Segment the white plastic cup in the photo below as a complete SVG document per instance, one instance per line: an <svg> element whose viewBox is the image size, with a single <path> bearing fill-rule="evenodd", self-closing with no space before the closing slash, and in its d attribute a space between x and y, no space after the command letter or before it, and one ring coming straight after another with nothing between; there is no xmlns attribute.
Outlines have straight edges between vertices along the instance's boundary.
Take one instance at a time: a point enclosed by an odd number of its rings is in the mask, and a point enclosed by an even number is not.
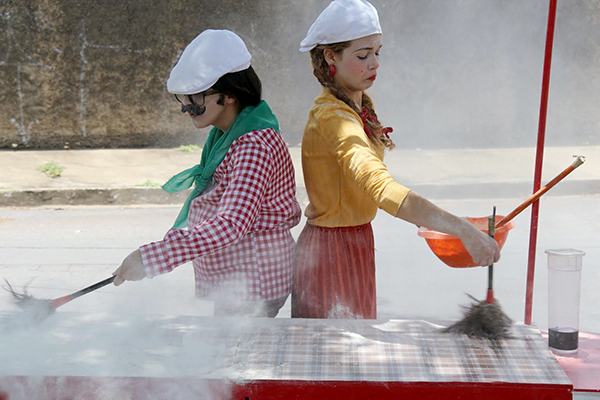
<svg viewBox="0 0 600 400"><path fill-rule="evenodd" d="M553 352L559 355L567 355L577 353L578 347L580 304L582 257L586 254L582 251L573 249L553 249L544 251L548 256L548 345Z"/></svg>

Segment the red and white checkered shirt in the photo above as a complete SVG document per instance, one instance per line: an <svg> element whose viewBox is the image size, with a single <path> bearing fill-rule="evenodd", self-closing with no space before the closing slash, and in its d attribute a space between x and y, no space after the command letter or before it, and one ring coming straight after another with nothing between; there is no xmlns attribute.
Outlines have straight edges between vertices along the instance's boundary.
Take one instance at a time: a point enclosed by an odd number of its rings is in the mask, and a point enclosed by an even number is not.
<svg viewBox="0 0 600 400"><path fill-rule="evenodd" d="M300 222L301 210L295 196L295 181L293 164L287 147L280 133L272 129L248 132L234 141L224 159L213 175L213 185L203 194L192 201L188 218L188 229L170 229L162 240L140 247L147 276L151 277L171 271L180 265L193 260L196 282L196 296L209 297L218 293L225 294L228 298L252 301L271 300L288 295L291 289L295 242L289 230Z"/></svg>

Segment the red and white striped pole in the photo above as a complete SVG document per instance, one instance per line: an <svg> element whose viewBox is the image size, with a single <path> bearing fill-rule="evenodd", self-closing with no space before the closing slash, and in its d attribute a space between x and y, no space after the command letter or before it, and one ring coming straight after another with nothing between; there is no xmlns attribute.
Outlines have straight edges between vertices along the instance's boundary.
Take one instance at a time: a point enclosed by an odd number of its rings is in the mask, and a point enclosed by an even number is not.
<svg viewBox="0 0 600 400"><path fill-rule="evenodd" d="M533 194L540 189L541 183L543 158L545 135L549 88L552 53L557 4L557 0L549 0L549 6L548 19L542 85L538 132L535 168ZM528 263L526 295L525 314L524 323L531 325L535 263L539 209L539 199L532 204Z"/></svg>

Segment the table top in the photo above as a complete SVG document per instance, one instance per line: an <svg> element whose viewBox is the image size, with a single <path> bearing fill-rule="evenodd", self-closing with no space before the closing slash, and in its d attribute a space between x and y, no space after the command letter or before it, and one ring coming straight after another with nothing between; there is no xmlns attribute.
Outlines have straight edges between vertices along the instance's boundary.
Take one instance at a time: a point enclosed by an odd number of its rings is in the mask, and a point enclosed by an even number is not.
<svg viewBox="0 0 600 400"><path fill-rule="evenodd" d="M494 341L438 332L442 325L420 320L332 320L188 317L178 316L134 316L64 313L58 312L35 328L16 327L6 318L0 319L0 376L49 376L182 377L200 377L208 379L322 381L511 383L553 385L572 385L555 356L547 349L547 342L535 327L518 324L513 326L513 339Z"/></svg>

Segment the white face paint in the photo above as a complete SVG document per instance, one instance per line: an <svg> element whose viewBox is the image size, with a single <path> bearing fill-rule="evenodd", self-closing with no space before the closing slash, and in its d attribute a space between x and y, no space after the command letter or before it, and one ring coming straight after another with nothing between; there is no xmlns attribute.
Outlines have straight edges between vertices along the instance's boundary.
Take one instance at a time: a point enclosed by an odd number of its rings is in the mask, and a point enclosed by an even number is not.
<svg viewBox="0 0 600 400"><path fill-rule="evenodd" d="M379 53L382 46L382 34L375 34L351 41L350 45L339 54L334 54L334 61L337 71L335 76L335 80L346 93L350 94L364 91L372 86L376 78L378 69L380 65L379 60Z"/></svg>

